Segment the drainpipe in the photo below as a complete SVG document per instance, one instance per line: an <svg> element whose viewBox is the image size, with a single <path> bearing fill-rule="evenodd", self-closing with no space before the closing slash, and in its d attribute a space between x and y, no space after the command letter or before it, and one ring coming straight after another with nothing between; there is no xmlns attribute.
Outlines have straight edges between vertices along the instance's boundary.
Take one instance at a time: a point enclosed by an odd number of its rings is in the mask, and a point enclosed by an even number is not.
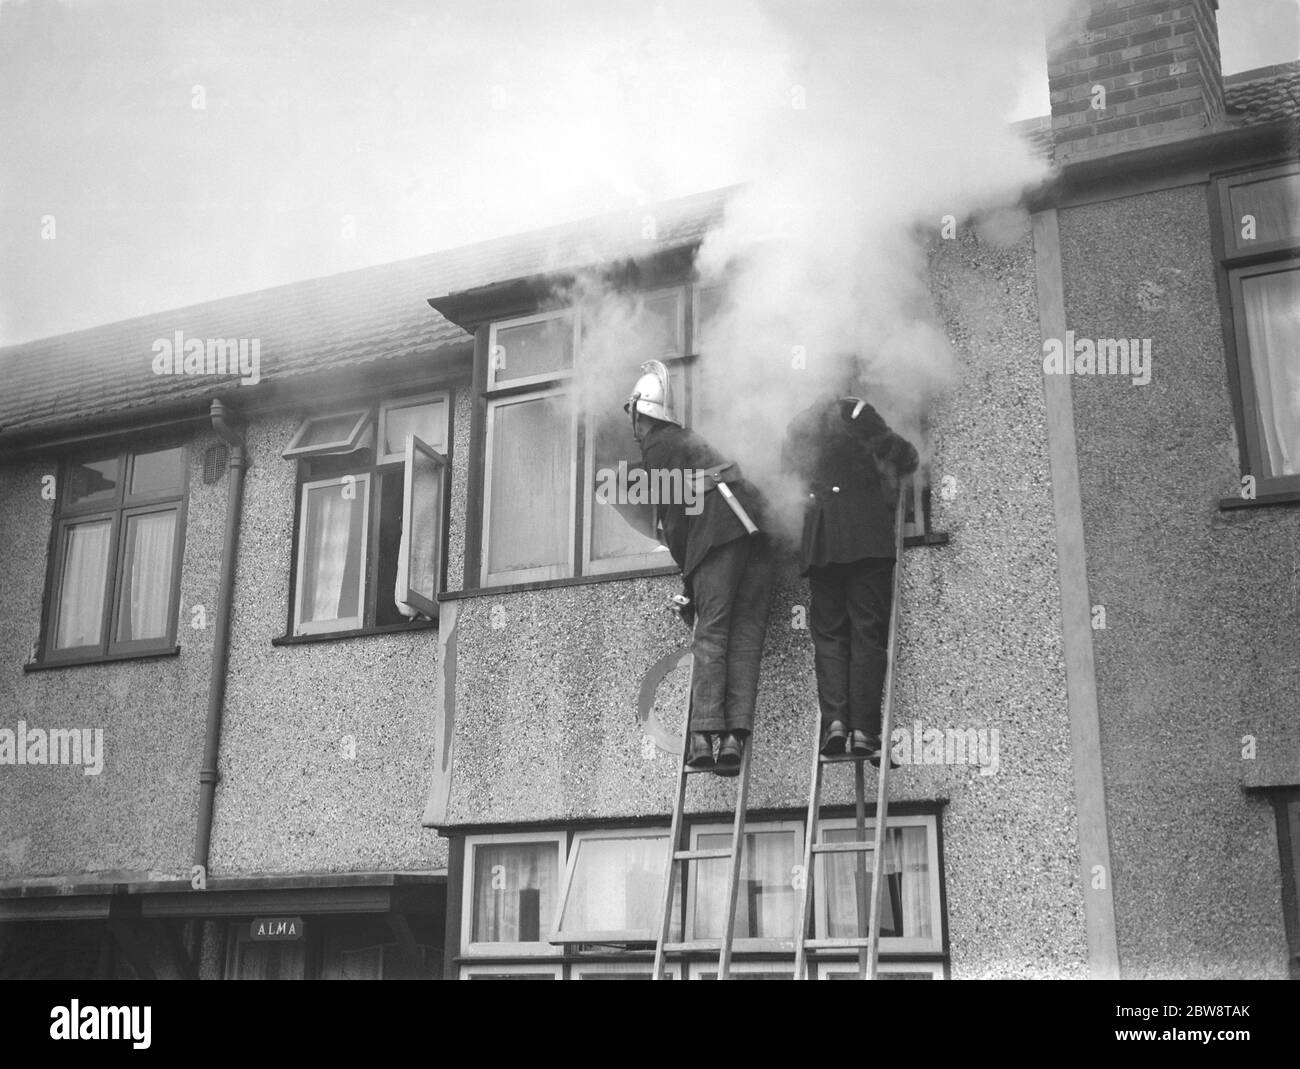
<svg viewBox="0 0 1300 1069"><path fill-rule="evenodd" d="M233 424L239 414L219 399L211 403L212 427L230 450L228 467L231 473L216 614L216 632L212 648L208 702L203 759L199 775L200 786L199 809L193 864L202 867L206 878L216 785L219 779L217 762L226 683L238 540L242 514L242 502L245 472L249 466L243 427Z"/></svg>

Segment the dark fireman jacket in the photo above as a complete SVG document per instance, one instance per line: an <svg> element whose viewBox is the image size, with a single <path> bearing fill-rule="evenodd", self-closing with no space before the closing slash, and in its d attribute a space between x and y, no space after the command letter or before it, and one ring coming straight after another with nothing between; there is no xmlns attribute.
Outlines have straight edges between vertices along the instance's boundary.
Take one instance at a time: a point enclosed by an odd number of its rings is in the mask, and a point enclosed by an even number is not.
<svg viewBox="0 0 1300 1069"><path fill-rule="evenodd" d="M917 449L890 429L870 405L864 406L857 419L851 419L852 401L823 399L796 416L789 426L784 447L785 465L803 479L808 491L802 541L803 569L869 558L893 559L896 555L894 533L898 478L914 472L918 464Z"/></svg>
<svg viewBox="0 0 1300 1069"><path fill-rule="evenodd" d="M685 499L659 503L659 516L665 543L687 581L711 549L741 537L748 537L746 530L717 489L708 489L697 500L698 515L688 514ZM660 481L659 471L684 473L674 479L662 480L663 484L679 485L686 476L721 465L725 461L703 438L691 431L672 424L657 422L642 440L641 446L644 465L653 481ZM734 495L756 524L763 525L761 496L751 484L742 478L726 480Z"/></svg>

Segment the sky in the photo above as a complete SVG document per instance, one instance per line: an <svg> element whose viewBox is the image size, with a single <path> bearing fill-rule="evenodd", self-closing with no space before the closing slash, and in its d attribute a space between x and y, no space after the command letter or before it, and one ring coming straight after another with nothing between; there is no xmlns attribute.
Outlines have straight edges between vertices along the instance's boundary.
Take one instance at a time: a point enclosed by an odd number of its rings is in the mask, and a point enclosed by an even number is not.
<svg viewBox="0 0 1300 1069"><path fill-rule="evenodd" d="M567 0L563 4L518 0L285 0L0 0L0 344L9 344L296 280L330 274L746 180L753 158L749 136L816 78L815 59L790 47L791 27L834 8L789 0ZM996 0L944 0L995 9L970 47L987 50L998 76L975 79L993 111L1009 120L1048 112L1042 30L1031 17L998 17ZM1296 59L1300 0L1221 0L1219 17L1225 73ZM872 106L906 124L912 79L898 70L873 91ZM899 20L882 19L923 80L936 72ZM942 10L937 0L872 0L879 11Z"/></svg>

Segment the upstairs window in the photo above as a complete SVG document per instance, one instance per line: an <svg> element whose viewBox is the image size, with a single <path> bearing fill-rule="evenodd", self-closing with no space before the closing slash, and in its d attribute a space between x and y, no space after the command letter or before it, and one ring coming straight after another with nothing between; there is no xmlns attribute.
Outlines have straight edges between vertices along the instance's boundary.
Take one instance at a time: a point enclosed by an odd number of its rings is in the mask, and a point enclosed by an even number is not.
<svg viewBox="0 0 1300 1069"><path fill-rule="evenodd" d="M55 518L42 662L82 660L156 652L175 646L180 564L184 537L184 505L187 488L187 450L179 446L70 457L63 466Z"/></svg>
<svg viewBox="0 0 1300 1069"><path fill-rule="evenodd" d="M1292 164L1217 179L1217 188L1222 221L1220 257L1221 281L1227 292L1226 320L1230 380L1233 388L1246 475L1256 478L1256 500L1275 498L1290 500L1300 497L1300 333L1300 166Z"/></svg>
<svg viewBox="0 0 1300 1069"><path fill-rule="evenodd" d="M449 396L439 393L388 400L375 408L316 415L301 423L282 455L298 461L299 471L291 627L292 636L334 634L394 628L437 617L443 569Z"/></svg>
<svg viewBox="0 0 1300 1069"><path fill-rule="evenodd" d="M669 566L672 562L651 531L649 508L629 508L603 500L602 487L613 487L620 470L630 471L641 459L622 405L637 377L640 360L658 358L669 366L678 405L686 415L690 390L687 371L689 295L684 286L636 295L629 331L636 337L636 351L616 370L605 366L579 383L574 376L584 367L584 326L577 308L560 309L496 322L487 329L483 511L479 580L482 587Z"/></svg>

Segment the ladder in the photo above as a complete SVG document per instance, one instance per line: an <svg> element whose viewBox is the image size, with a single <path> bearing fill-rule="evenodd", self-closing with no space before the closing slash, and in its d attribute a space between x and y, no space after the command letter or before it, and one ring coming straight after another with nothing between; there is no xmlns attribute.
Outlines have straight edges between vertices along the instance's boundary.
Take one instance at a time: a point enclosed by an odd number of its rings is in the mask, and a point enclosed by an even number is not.
<svg viewBox="0 0 1300 1069"><path fill-rule="evenodd" d="M902 483L896 506L895 564L893 573L886 662L881 711L881 754L878 781L874 839L867 841L865 831L865 805L864 764L868 757L848 755L822 756L820 714L816 721L813 738L812 783L806 820L806 834L802 863L802 888L796 920L794 978L799 981L808 977L807 950L854 948L858 950L858 979L877 979L881 887L884 879L884 857L888 804L887 789L891 746L893 679L896 654L900 580L909 483ZM816 857L852 852L856 859L855 880L858 936L851 937L807 939L807 931ZM853 842L822 842L819 827L823 776L827 764L852 763L854 767L856 836ZM864 901L866 868L865 853L872 850L872 872L870 902Z"/></svg>
<svg viewBox="0 0 1300 1069"><path fill-rule="evenodd" d="M739 773L731 844L729 848L691 850L684 840L685 824L683 819L688 779L692 775L713 774L713 768L693 768L685 764L685 745L691 729L691 695L694 673L693 651L687 687L687 715L667 852L660 927L657 936L652 980L665 979L666 955L718 950L719 955L718 980L729 980L738 893L741 857L745 838L745 817L749 784L750 762L754 738L753 731L745 741ZM677 867L679 863L723 858L729 859L726 917L722 939L711 939L670 941ZM682 936L686 935L684 919Z"/></svg>

